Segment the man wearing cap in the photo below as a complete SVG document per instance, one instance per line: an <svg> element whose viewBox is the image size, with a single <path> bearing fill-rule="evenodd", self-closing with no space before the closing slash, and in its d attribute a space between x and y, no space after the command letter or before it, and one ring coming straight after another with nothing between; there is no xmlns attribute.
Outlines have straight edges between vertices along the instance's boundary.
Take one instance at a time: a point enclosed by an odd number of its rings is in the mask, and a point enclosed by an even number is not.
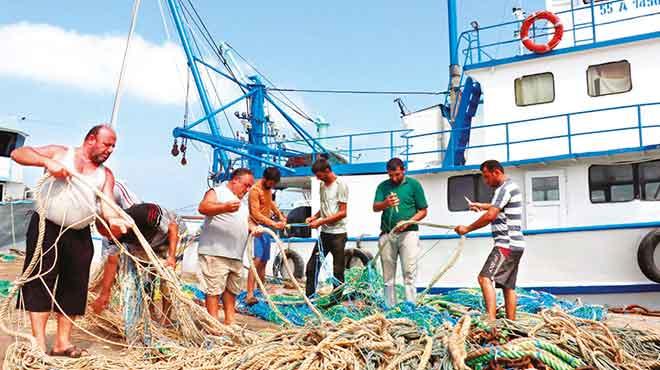
<svg viewBox="0 0 660 370"><path fill-rule="evenodd" d="M176 253L179 244L185 237L184 244L187 240L187 227L181 218L173 212L165 209L156 204L150 203L142 203L131 206L125 212L134 220L137 227L148 242L152 249L161 260L165 266L174 268L176 264ZM100 294L92 305L95 312L99 313L106 308L110 298L111 288L117 273L120 255L120 248L111 241L107 249L102 252L109 257L105 265ZM136 234L132 230L117 239L124 245L129 253L140 260L147 268L149 259L137 238ZM165 281L161 279L162 307L161 322L166 323L169 316L170 303L169 296L169 290ZM147 274L147 290L153 293L153 274ZM105 237L109 236L102 226L99 230Z"/></svg>

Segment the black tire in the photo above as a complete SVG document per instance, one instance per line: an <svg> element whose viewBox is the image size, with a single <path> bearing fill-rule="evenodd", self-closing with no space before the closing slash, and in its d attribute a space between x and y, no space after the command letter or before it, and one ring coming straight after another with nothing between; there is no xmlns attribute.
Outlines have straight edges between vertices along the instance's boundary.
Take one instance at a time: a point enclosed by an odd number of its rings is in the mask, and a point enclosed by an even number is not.
<svg viewBox="0 0 660 370"><path fill-rule="evenodd" d="M660 245L660 229L656 229L648 233L639 244L637 256L639 266L641 271L648 279L657 283L660 283L660 267L655 262L654 256L656 248Z"/></svg>
<svg viewBox="0 0 660 370"><path fill-rule="evenodd" d="M296 252L292 250L285 250L286 257L289 262L293 264L293 274L296 279L302 279L304 275L304 263L302 257ZM289 279L286 269L283 264L283 259L280 252L275 258L273 262L273 275L280 278L285 279Z"/></svg>
<svg viewBox="0 0 660 370"><path fill-rule="evenodd" d="M370 252L361 249L353 248L349 248L345 250L345 268L348 269L357 265L357 263L361 263L365 267L373 257Z"/></svg>

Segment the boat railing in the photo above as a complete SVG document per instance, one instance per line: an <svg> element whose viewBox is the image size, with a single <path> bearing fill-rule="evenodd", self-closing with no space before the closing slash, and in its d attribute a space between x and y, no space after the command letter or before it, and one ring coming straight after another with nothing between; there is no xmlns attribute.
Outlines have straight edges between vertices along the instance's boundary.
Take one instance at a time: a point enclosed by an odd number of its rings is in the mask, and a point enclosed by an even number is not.
<svg viewBox="0 0 660 370"><path fill-rule="evenodd" d="M327 136L320 138L315 138L323 147L346 163L350 164L376 162L382 162L385 157L389 158L401 155L407 151L405 135L413 130L407 129L397 129L395 130L388 130L354 133L341 135ZM289 150L306 150L305 155L311 155L311 158L315 158L318 153L314 152L309 153L309 147L305 146L305 141L300 139L286 140L273 143L275 146ZM289 158L277 158L278 162L282 163L287 161Z"/></svg>
<svg viewBox="0 0 660 370"><path fill-rule="evenodd" d="M415 149L415 141L428 141L428 137L457 135L461 130L470 130L470 142L476 144L451 148L412 150L405 151L406 161L414 162L416 157L435 153L443 154L449 150L463 150L467 152L468 164L477 164L486 159L496 158L507 162L575 155L607 151L640 150L652 145L660 145L660 102L587 110L491 124L480 124L469 128L437 131L405 135L407 148Z"/></svg>
<svg viewBox="0 0 660 370"><path fill-rule="evenodd" d="M564 37L558 48L568 48L592 44L603 41L640 34L660 31L660 1L654 0L627 0L589 1L588 5L576 7L571 0L569 9L556 12L564 26ZM458 47L465 59L465 66L477 65L481 63L512 58L532 53L524 48L520 42L519 31L523 20L516 20L482 27L475 22L472 23L473 28L460 33ZM531 28L529 37L537 43L545 43L549 37L554 36L554 29L551 25L545 26L539 26L540 22L536 22ZM502 39L502 35L507 32L511 35ZM631 22L635 22L634 27L630 27ZM645 22L642 26L639 22Z"/></svg>

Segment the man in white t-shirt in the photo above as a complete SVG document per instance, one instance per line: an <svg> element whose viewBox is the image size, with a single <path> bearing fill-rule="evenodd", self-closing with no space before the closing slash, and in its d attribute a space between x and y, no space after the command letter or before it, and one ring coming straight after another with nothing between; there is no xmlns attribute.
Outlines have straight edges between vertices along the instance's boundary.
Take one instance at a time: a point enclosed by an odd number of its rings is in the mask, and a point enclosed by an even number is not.
<svg viewBox="0 0 660 370"><path fill-rule="evenodd" d="M306 223L312 228L321 228L319 239L306 266L306 295L310 296L315 293L320 265L321 251L324 258L330 252L333 257L333 275L340 284L344 281L345 258L344 254L347 237L346 225L347 207L349 192L347 185L333 173L328 161L324 159L319 159L312 166L312 171L321 182L320 187L320 210L314 215L306 219Z"/></svg>
<svg viewBox="0 0 660 370"><path fill-rule="evenodd" d="M240 290L243 265L242 261L249 232L253 232L257 235L257 227L249 221L249 207L245 196L254 182L253 174L249 169L240 168L233 171L228 182L208 190L205 194L198 208L199 212L206 216L199 240L198 249L200 268L207 287L206 307L210 315L218 319L219 299L222 295L224 315L224 323L228 325L233 322L235 314L235 299Z"/></svg>

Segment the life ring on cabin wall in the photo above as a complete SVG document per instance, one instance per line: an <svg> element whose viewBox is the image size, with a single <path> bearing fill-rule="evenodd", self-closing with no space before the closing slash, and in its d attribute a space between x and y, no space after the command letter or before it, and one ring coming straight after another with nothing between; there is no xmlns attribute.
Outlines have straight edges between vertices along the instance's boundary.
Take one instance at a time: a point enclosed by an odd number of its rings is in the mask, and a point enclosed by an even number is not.
<svg viewBox="0 0 660 370"><path fill-rule="evenodd" d="M541 54L549 52L557 46L563 37L564 28L558 16L551 12L546 10L539 11L532 14L523 21L520 31L520 37L523 44L530 51ZM553 24L554 28L554 34L551 40L545 44L538 44L529 38L529 32L533 23L540 19L544 19Z"/></svg>
<svg viewBox="0 0 660 370"><path fill-rule="evenodd" d="M660 283L660 267L655 264L654 254L656 250L660 245L660 229L655 229L647 234L642 240L639 245L637 254L638 264L642 272L648 279L657 283Z"/></svg>

